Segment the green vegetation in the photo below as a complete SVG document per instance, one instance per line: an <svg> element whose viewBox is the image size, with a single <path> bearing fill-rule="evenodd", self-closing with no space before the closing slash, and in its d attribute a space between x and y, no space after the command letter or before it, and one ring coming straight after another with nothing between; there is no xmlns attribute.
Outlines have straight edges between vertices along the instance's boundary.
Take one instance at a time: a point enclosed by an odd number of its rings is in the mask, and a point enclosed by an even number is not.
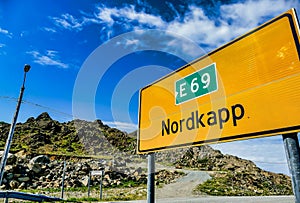
<svg viewBox="0 0 300 203"><path fill-rule="evenodd" d="M127 187L125 188L132 187L136 187L141 185L145 185L146 184L142 184L138 182L131 180L127 180L129 181L125 181L121 183L121 184L117 186L117 185L113 187L115 188L116 187L120 188Z"/></svg>
<svg viewBox="0 0 300 203"><path fill-rule="evenodd" d="M91 187L90 192L91 190L91 196L89 197L87 196L88 188L86 187L69 188L65 188L65 200L62 202L88 202L111 201L124 201L144 199L146 198L146 185L144 184L139 186L135 186L131 185L131 186L124 184L123 187L111 188L103 188L103 198L104 199L100 200L99 195L99 186L95 186ZM32 190L22 190L22 192L32 193L39 194L47 194L47 195L59 197L61 192L59 188L55 189L55 188L48 189ZM76 194L81 194L80 196L76 197ZM130 185L130 182L126 183Z"/></svg>
<svg viewBox="0 0 300 203"><path fill-rule="evenodd" d="M69 198L63 202L83 202L81 201L96 202L101 201L100 198L87 197L77 198L76 198L72 197L74 198Z"/></svg>
<svg viewBox="0 0 300 203"><path fill-rule="evenodd" d="M284 184L274 184L273 180L264 178L266 181L259 180L261 177L251 178L252 174L242 173L236 173L229 171L225 172L220 172L214 175L212 179L208 180L202 184L198 185L194 190L194 194L204 194L216 196L254 196L277 195L279 194L284 195L293 195L291 190L290 185Z"/></svg>

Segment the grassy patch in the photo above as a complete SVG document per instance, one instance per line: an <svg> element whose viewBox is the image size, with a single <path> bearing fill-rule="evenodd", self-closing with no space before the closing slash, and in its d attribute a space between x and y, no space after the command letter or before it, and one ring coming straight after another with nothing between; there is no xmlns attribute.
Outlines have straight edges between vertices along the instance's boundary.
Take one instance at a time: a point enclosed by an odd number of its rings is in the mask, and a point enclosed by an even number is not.
<svg viewBox="0 0 300 203"><path fill-rule="evenodd" d="M229 172L223 172L201 184L196 187L193 192L198 195L201 194L206 194L216 196L258 196L281 195L291 195L292 193L291 189L289 186L281 184L276 184L271 181L264 180L264 177L260 177L254 176L244 173L234 173L227 171Z"/></svg>
<svg viewBox="0 0 300 203"><path fill-rule="evenodd" d="M101 200L99 198L87 197L77 198L71 197L73 198L67 198L69 199L62 201L65 202L80 202L84 201L93 202L97 202Z"/></svg>

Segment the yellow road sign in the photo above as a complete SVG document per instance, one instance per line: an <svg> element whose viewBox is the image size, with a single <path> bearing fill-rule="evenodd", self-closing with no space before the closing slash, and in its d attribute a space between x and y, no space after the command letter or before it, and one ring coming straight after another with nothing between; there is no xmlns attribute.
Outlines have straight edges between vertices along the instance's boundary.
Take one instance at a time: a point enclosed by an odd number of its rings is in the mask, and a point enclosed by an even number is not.
<svg viewBox="0 0 300 203"><path fill-rule="evenodd" d="M292 9L244 35L219 48L144 88L140 92L139 126L138 139L138 153L146 153L171 148L237 140L281 134L289 132L295 132L300 130L300 61L299 28L295 11Z"/></svg>

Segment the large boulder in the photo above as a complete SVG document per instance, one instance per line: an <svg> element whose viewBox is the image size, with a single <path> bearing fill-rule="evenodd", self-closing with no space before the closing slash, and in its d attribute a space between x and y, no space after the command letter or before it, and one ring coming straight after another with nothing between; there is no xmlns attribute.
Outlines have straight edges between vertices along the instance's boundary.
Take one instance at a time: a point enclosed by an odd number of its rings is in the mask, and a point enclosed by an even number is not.
<svg viewBox="0 0 300 203"><path fill-rule="evenodd" d="M30 181L30 177L19 177L18 180L20 182L26 182Z"/></svg>
<svg viewBox="0 0 300 203"><path fill-rule="evenodd" d="M11 189L17 189L20 185L20 183L18 181L14 180L12 180L12 182L11 180L9 184Z"/></svg>
<svg viewBox="0 0 300 203"><path fill-rule="evenodd" d="M89 176L86 176L82 177L83 178L79 181L81 182L83 186L88 186L89 178Z"/></svg>
<svg viewBox="0 0 300 203"><path fill-rule="evenodd" d="M40 155L38 156L37 156L31 159L29 163L32 164L42 164L42 165L50 163L50 160L48 156L44 155Z"/></svg>
<svg viewBox="0 0 300 203"><path fill-rule="evenodd" d="M33 171L35 174L39 174L42 170L41 164L29 164L27 165L29 169L29 170Z"/></svg>

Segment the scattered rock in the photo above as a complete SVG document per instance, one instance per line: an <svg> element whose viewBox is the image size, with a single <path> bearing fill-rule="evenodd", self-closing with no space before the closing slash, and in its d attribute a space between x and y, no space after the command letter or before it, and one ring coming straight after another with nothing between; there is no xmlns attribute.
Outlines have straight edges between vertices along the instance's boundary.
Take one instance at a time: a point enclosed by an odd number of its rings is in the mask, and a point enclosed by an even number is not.
<svg viewBox="0 0 300 203"><path fill-rule="evenodd" d="M80 181L81 182L83 186L88 186L89 177L88 176L84 176Z"/></svg>
<svg viewBox="0 0 300 203"><path fill-rule="evenodd" d="M18 188L19 189L25 189L26 187L26 183L24 182L22 182Z"/></svg>
<svg viewBox="0 0 300 203"><path fill-rule="evenodd" d="M50 163L50 160L48 156L44 155L41 155L37 156L33 158L30 160L30 164L46 164Z"/></svg>
<svg viewBox="0 0 300 203"><path fill-rule="evenodd" d="M20 182L27 182L31 179L28 177L19 177L18 180Z"/></svg>
<svg viewBox="0 0 300 203"><path fill-rule="evenodd" d="M21 184L17 181L15 180L11 180L13 181L10 181L9 186L10 184L10 187L12 190L17 189L20 185Z"/></svg>
<svg viewBox="0 0 300 203"><path fill-rule="evenodd" d="M31 164L33 163L29 164L28 165L29 170L30 170L37 174L41 172L42 170L41 166L39 165L41 164Z"/></svg>

